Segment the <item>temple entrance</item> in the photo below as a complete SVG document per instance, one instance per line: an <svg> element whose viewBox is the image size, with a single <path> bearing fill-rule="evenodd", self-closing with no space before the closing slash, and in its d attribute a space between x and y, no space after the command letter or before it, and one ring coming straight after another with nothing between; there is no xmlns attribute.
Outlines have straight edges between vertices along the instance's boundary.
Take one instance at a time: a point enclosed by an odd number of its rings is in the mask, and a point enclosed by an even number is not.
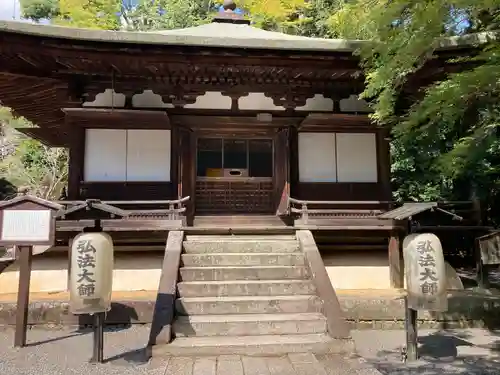
<svg viewBox="0 0 500 375"><path fill-rule="evenodd" d="M196 181L195 190L196 214L208 215L221 214L270 214L275 212L274 166L274 143L272 138L245 138L241 136L235 137L201 137L196 140Z"/></svg>

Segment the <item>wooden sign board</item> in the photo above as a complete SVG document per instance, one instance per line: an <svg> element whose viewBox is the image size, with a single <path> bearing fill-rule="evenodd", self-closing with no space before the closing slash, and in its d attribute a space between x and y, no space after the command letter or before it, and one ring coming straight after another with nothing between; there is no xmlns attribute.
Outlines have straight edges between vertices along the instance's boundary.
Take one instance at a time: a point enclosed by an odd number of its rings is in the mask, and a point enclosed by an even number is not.
<svg viewBox="0 0 500 375"><path fill-rule="evenodd" d="M494 234L486 236L479 238L479 246L481 257L482 263L486 265L491 265L500 264L500 233L494 233Z"/></svg>
<svg viewBox="0 0 500 375"><path fill-rule="evenodd" d="M5 246L53 246L55 238L55 221L56 213L63 207L57 204L36 197L28 196L20 196L11 200L0 203L0 245Z"/></svg>

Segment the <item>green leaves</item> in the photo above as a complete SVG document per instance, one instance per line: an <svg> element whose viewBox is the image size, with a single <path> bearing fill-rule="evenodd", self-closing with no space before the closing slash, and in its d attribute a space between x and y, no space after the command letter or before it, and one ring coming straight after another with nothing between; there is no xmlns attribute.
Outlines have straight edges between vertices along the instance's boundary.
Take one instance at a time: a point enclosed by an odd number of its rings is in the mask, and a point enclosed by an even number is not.
<svg viewBox="0 0 500 375"><path fill-rule="evenodd" d="M33 125L23 118L14 116L8 108L0 106L0 123L2 127L2 134L7 138L7 142L15 145L15 152L4 159L0 159L0 198L11 198L15 191L12 186L23 186L28 188L31 194L48 199L59 199L62 189L67 184L68 162L67 150L60 148L50 148L35 140L30 139L15 131L15 127L29 127Z"/></svg>
<svg viewBox="0 0 500 375"><path fill-rule="evenodd" d="M25 18L31 19L35 21L39 21L43 19L49 19L57 17L59 14L59 0L20 0L20 3L22 11L22 16Z"/></svg>
<svg viewBox="0 0 500 375"><path fill-rule="evenodd" d="M127 29L139 31L160 30L191 27L201 24L208 21L208 16L214 11L212 2L208 0L141 0L136 8L131 11L124 14L127 25Z"/></svg>
<svg viewBox="0 0 500 375"><path fill-rule="evenodd" d="M359 0L348 2L337 12L331 16L329 22L333 34L346 38L358 38L372 41L359 51L365 71L366 87L361 96L370 100L375 111L373 117L379 124L392 127L393 138L392 147L392 173L396 199L402 200L469 199L473 184L477 186L479 196L488 201L487 207L500 207L500 197L496 190L500 185L500 143L499 139L500 109L499 95L500 83L500 43L495 38L477 45L483 47L483 52L476 57L450 59L447 63L461 64L463 71L441 77L439 81L423 89L411 98L407 95L409 85L421 85L422 81L409 79L431 60L442 38L476 31L495 30L500 29L500 0ZM491 213L492 217L500 218L500 212Z"/></svg>

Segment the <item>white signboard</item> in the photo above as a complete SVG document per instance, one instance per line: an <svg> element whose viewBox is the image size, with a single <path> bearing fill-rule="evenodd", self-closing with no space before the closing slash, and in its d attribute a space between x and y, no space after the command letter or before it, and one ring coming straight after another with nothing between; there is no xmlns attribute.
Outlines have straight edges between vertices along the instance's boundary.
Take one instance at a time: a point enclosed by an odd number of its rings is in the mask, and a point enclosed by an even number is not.
<svg viewBox="0 0 500 375"><path fill-rule="evenodd" d="M5 209L3 212L3 221L1 237L3 241L18 242L22 241L29 242L38 242L49 241L51 236L52 212L51 210L13 210Z"/></svg>
<svg viewBox="0 0 500 375"><path fill-rule="evenodd" d="M446 268L441 243L439 239L436 235L429 233L413 234L406 237L403 243L403 251L406 275L408 302L408 307L414 310L445 311L448 310Z"/></svg>

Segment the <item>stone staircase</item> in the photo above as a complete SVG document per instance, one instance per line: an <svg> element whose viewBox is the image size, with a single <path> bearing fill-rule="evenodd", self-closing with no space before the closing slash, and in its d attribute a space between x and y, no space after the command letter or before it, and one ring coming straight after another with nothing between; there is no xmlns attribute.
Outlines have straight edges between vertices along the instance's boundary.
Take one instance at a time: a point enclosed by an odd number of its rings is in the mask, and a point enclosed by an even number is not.
<svg viewBox="0 0 500 375"><path fill-rule="evenodd" d="M294 352L330 353L345 351L345 340L333 340L327 333L326 319L322 312L323 303L317 295L297 239L294 235L230 235L226 236L204 235L189 235L184 239L179 281L177 285L176 316L173 326L174 341L157 349L164 355L210 355L233 354L255 355L284 354Z"/></svg>

